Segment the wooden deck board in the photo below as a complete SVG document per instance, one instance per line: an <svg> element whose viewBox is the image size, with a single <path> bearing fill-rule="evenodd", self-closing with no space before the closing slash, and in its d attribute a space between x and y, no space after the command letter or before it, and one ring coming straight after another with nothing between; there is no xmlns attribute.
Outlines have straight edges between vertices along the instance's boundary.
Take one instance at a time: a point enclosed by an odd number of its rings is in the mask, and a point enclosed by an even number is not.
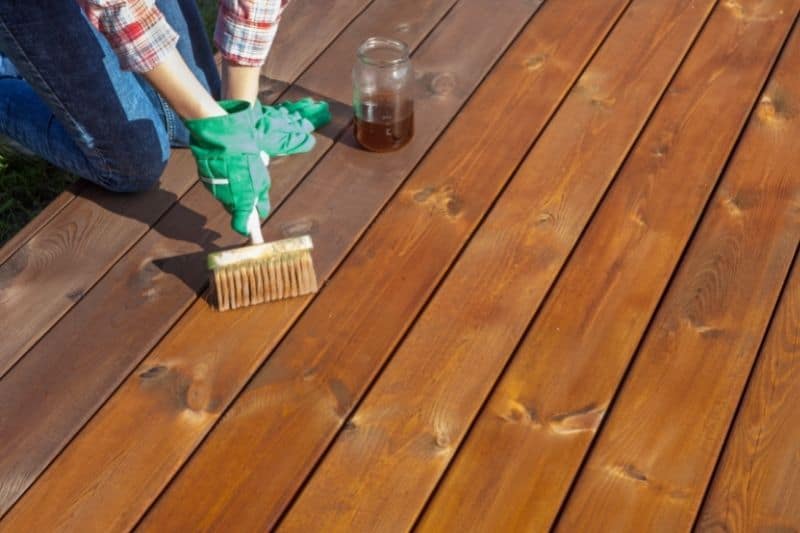
<svg viewBox="0 0 800 533"><path fill-rule="evenodd" d="M774 23L743 25L725 4L718 6L628 160L542 308L509 368L488 402L422 521L422 530L434 531L446 524L479 524L489 530L519 529L544 530L550 527L616 390L726 162L792 20L789 16ZM715 143L703 143L710 120L715 122ZM720 105L727 110L725 117L716 116ZM753 56L760 60L747 62L749 69L741 67ZM491 450L504 450L504 454L492 454ZM482 461L490 455L495 461Z"/></svg>
<svg viewBox="0 0 800 533"><path fill-rule="evenodd" d="M352 527L359 530L403 529L412 524L504 365L625 156L639 130L700 27L713 3L686 9L683 3L633 3L544 133L522 167L351 420L351 427L339 436L287 516L282 528L300 531L314 523L333 529ZM467 527L484 512L475 500L464 508L459 501L452 511L467 516L461 526ZM667 124L657 118L645 136L660 135ZM627 173L626 180L641 187L641 171ZM697 100L690 92L681 101L688 109ZM745 117L758 85L750 98L740 115ZM432 380L415 380L413 376L437 376ZM447 527L440 522L429 529L436 531ZM667 156L661 164L677 160L676 156ZM487 525L486 530L503 530L497 525ZM653 28L669 28L663 35ZM565 137L580 140L564 144ZM697 131L706 124L698 119Z"/></svg>
<svg viewBox="0 0 800 533"><path fill-rule="evenodd" d="M12 255L35 235L55 216L63 209L79 194L85 183L82 179L71 185L46 206L29 222L19 231L0 247L0 265L6 262Z"/></svg>
<svg viewBox="0 0 800 533"><path fill-rule="evenodd" d="M800 263L796 255L794 268L785 288L776 315L773 320L742 408L738 415L697 524L699 531L721 530L726 531L789 531L800 523L800 470L786 465L796 465L797 447L800 440L800 408L797 400L800 396Z"/></svg>
<svg viewBox="0 0 800 533"><path fill-rule="evenodd" d="M0 345L0 378L63 316L88 292L97 281L158 219L189 187L196 179L195 171L187 159L172 157L157 190L135 195L114 194L91 185L86 186L83 193L71 201L7 260L0 268L0 314L5 317L3 341Z"/></svg>
<svg viewBox="0 0 800 533"><path fill-rule="evenodd" d="M190 190L139 242L124 243L118 237L117 244L132 247L95 287L80 298L70 312L42 337L13 370L0 378L0 509L2 515L158 341L206 285L207 275L203 258L209 250L240 243L241 239L228 228L229 218L199 185ZM276 207L329 147L332 141L323 136L313 153L287 160L279 160L270 168L274 181L272 200ZM314 75L314 67L304 71L309 52L325 48L341 29L326 25L314 26L319 32L318 37L299 44L277 38L273 53L277 55L295 55L299 58L293 75L301 86L307 86L306 77ZM81 196L69 205L78 205L90 218L105 217L109 206L131 201L131 197L108 195L109 201L97 202ZM167 176L171 180L195 174L191 155L185 150L178 150L172 157ZM337 134L349 120L349 114L340 103L333 106L336 120L323 132L328 135ZM91 275L91 266L74 261L61 276L68 278L76 273ZM82 221L60 221L57 216L50 224L54 231L65 233ZM349 0L351 6L336 2L342 12L359 13L365 2ZM133 197L139 203L125 208L129 214L152 200L150 193ZM96 237L89 235L84 240L85 253L94 254L94 248L107 246L93 241ZM102 232L140 222L117 215L114 226ZM23 317L8 312L4 330L10 330ZM53 240L46 227L35 238L45 242ZM285 94L296 98L305 92L295 86ZM95 187L87 186L90 194L103 194ZM91 335L87 335L87 324L92 324ZM18 253L1 268L13 262ZM335 17L342 26L347 22Z"/></svg>
<svg viewBox="0 0 800 533"><path fill-rule="evenodd" d="M348 258L324 290L275 352L145 520L143 529L185 529L198 522L213 523L215 527L252 528L274 524L370 382L487 209L616 19L627 2L600 4L590 0L547 7L530 24ZM206 483L208 468L225 473L225 483ZM577 27L569 21L579 12L595 22ZM270 505L253 506L250 496L256 489ZM475 146L466 160L457 156L467 146ZM531 58L549 58L530 69ZM282 443L296 443L289 455ZM555 46L565 36L571 46ZM515 119L523 114L531 119L523 123ZM245 427L250 438L238 438ZM272 479L268 487L262 487L264 477ZM388 246L397 253L379 253Z"/></svg>
<svg viewBox="0 0 800 533"><path fill-rule="evenodd" d="M581 472L557 525L561 531L577 531L592 527L610 530L683 530L691 528L773 310L798 245L800 230L800 213L797 209L800 187L796 169L800 163L800 152L794 148L800 133L800 115L784 111L774 102L800 100L800 31L795 31L777 68L775 78L765 92L738 148L634 361L598 439ZM776 24L791 22L797 13L796 5L786 1L783 14L769 10ZM597 513L613 508L614 512Z"/></svg>
<svg viewBox="0 0 800 533"><path fill-rule="evenodd" d="M79 530L126 531L258 530L435 531L599 530L800 528L795 393L800 385L796 322L800 219L798 25L799 0L544 0L412 0L294 0L262 79L262 101L314 94L332 101L334 118L311 153L272 161L274 212L264 227L267 239L311 233L321 294L220 314L207 307L204 259L208 251L242 242L228 227L228 216L195 181L191 155L177 151L165 184L178 191L120 198L87 186L80 195L63 195L0 252L0 526L0 531ZM410 146L392 155L360 151L351 135L350 71L358 43L375 33L402 38L414 47L418 86L417 133Z"/></svg>

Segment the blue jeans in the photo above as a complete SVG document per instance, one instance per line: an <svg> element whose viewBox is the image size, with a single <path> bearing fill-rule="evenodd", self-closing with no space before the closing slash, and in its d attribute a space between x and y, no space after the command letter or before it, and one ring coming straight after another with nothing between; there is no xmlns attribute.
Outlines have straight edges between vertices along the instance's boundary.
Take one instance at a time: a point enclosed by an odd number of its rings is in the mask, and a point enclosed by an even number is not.
<svg viewBox="0 0 800 533"><path fill-rule="evenodd" d="M0 136L59 167L113 191L128 192L150 189L158 180L168 160L171 146L187 146L188 132L175 112L140 75L121 70L117 58L106 40L86 19L75 0L48 2L25 0L0 1L0 54L6 58L0 58ZM157 4L179 36L178 50L190 68L215 98L219 98L220 78L195 0L158 0Z"/></svg>

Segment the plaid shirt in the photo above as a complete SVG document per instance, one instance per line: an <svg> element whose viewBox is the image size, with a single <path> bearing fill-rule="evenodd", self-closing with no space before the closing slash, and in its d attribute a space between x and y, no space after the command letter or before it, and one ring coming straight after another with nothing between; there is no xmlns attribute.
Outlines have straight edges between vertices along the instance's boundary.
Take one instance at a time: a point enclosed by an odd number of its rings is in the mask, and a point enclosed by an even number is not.
<svg viewBox="0 0 800 533"><path fill-rule="evenodd" d="M77 0L89 20L108 40L118 57L123 69L139 72L146 72L156 67L166 55L174 49L178 36L155 5L155 0ZM264 63L275 35L281 14L289 0L220 0L219 12L215 33L215 41L223 57L232 63L245 66L259 66Z"/></svg>

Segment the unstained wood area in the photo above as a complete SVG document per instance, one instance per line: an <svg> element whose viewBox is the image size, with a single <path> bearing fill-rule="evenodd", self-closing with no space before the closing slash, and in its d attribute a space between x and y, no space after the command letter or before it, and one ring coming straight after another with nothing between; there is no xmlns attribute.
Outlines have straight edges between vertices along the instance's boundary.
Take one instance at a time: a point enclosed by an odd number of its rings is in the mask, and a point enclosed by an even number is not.
<svg viewBox="0 0 800 533"><path fill-rule="evenodd" d="M309 234L321 290L317 294L220 314L209 305L205 254L244 243L229 227L229 217L198 182L190 153L176 150L157 190L137 195L115 196L83 182L64 194L0 251L0 532L63 531L631 531L800 531L800 74L799 0L293 0L261 79L264 103L312 95L330 101L334 120L319 132L313 152L271 162L273 212L263 227L267 240ZM398 152L377 155L360 149L352 136L350 71L358 44L376 34L408 42L416 71L416 135Z"/></svg>

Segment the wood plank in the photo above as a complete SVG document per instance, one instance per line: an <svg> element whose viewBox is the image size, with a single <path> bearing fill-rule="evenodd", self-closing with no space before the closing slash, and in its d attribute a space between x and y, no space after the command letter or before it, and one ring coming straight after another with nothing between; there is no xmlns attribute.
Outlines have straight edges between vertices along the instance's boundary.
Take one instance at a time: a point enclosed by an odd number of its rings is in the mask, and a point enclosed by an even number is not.
<svg viewBox="0 0 800 533"><path fill-rule="evenodd" d="M192 160L176 154L168 166L157 189L137 195L121 195L90 187L60 212L6 262L0 266L0 315L5 316L6 328L0 350L0 378L105 274L196 181L196 171ZM276 39L273 55L298 58L293 71L281 70L284 76L294 80L309 64L317 50L326 47L347 22L347 15L355 16L369 0L339 0L338 5L340 12L333 18L321 16L314 21L304 17L297 21L304 24L300 40ZM297 0L294 10L316 11L310 7L317 0ZM298 38L296 32L287 32L291 38ZM294 22L287 19L287 26Z"/></svg>
<svg viewBox="0 0 800 533"><path fill-rule="evenodd" d="M0 315L4 317L3 341L0 345L0 378L89 290L110 265L114 264L187 189L196 178L194 163L181 151L177 151L168 164L157 189L142 194L128 195L114 193L89 185L82 194L71 201L0 267Z"/></svg>
<svg viewBox="0 0 800 533"><path fill-rule="evenodd" d="M229 217L198 183L149 231L70 312L55 325L0 382L0 512L1 516L129 374L204 288L207 278L204 264L207 251L240 243L242 239L229 229ZM297 183L329 148L332 140L322 136L313 153L286 159L276 159L271 166L273 181L272 200L276 208ZM350 120L350 108L334 103L334 120L321 134L336 137ZM296 53L302 58L306 46L318 47L318 37L299 45L276 41L274 53ZM178 168L195 168L188 150L175 152L170 164ZM303 75L301 86L313 84L314 70L327 68L327 53L321 62ZM287 95L293 99L307 93L297 84ZM336 34L327 24L319 27L320 38ZM86 211L104 210L107 203L99 202ZM361 4L352 4L351 13L355 13ZM92 326L92 335L87 334L88 325ZM305 68L298 64L298 75ZM110 201L121 196L110 195Z"/></svg>
<svg viewBox="0 0 800 533"><path fill-rule="evenodd" d="M786 15L777 20L746 23L725 2L718 6L634 152L602 204L486 406L479 417L423 517L420 530L435 531L447 524L454 527L472 525L487 530L547 530L552 524L675 267L711 193L792 21L792 2L772 4L773 13L785 8ZM708 142L706 124L713 119L715 126L715 142ZM727 110L725 117L716 117L721 105ZM759 2L741 2L749 10Z"/></svg>
<svg viewBox="0 0 800 533"><path fill-rule="evenodd" d="M795 111L800 101L800 31L794 31L772 81L763 96L654 319L603 428L575 484L556 526L562 531L603 530L668 531L687 530L692 526L762 339L800 239L800 179L797 172L800 154L794 147L800 132L800 115ZM796 16L799 2L770 3L768 10L748 11L748 7L765 7L765 3L740 4L752 23L764 24L780 35L780 22Z"/></svg>
<svg viewBox="0 0 800 533"><path fill-rule="evenodd" d="M749 384L743 405L738 415L699 518L697 531L800 531L800 482L797 458L798 444L800 440L800 408L797 400L800 396L800 263L796 255L794 268L785 288L776 315L773 319L753 377Z"/></svg>
<svg viewBox="0 0 800 533"><path fill-rule="evenodd" d="M311 298L302 298L230 313L217 313L201 299L126 383L12 511L0 529L41 524L67 524L98 523L117 526L134 523L225 409ZM510 1L503 10L487 0L470 0L458 3L414 56L423 80L443 74L454 83L434 84L421 92L417 101L420 120L414 140L404 150L390 154L372 154L356 148L351 134L347 133L265 226L265 238L272 239L287 231L310 231L317 245L315 260L319 276L324 281L413 168L537 6ZM454 3L424 0L414 5L388 1L375 3L364 27L351 26L348 31L361 31L382 20L385 25L389 13L404 14L420 24L418 41ZM325 64L330 69L343 60L350 66L353 52ZM45 492L51 514L45 514L37 503ZM494 32L479 32L484 21L491 21ZM31 449L15 458L25 460L32 454ZM338 76L339 86L348 84L348 79ZM359 34L356 42L373 33ZM67 517L59 510L69 508ZM246 330L260 334L243 335ZM263 335L265 323L271 326Z"/></svg>
<svg viewBox="0 0 800 533"><path fill-rule="evenodd" d="M142 530L190 530L201 524L206 528L254 530L271 528L383 362L499 192L627 3L582 2L550 2L538 13L371 229L267 362L143 521ZM610 115L581 96L566 120L572 129L591 124L599 117L609 123ZM652 92L651 105L670 74L669 65L662 65L662 82L644 75L636 90ZM578 15L594 22L577 26L571 22ZM606 55L610 67L617 62L612 49ZM468 157L463 157L466 145L471 147ZM639 125L647 112L640 111ZM632 106L647 106L638 100ZM636 137L632 132L624 144Z"/></svg>
<svg viewBox="0 0 800 533"><path fill-rule="evenodd" d="M337 39L350 23L354 21L373 0L317 0L311 3L292 0L285 9L276 39L275 49L270 54L262 70L260 97L262 101L274 101L293 84L296 79ZM288 54L279 49L280 43L305 43ZM312 37L317 33L321 34L316 38Z"/></svg>
<svg viewBox="0 0 800 533"><path fill-rule="evenodd" d="M21 247L65 207L71 202L87 182L80 180L71 185L48 204L32 219L20 230L0 247L0 266L4 263Z"/></svg>
<svg viewBox="0 0 800 533"><path fill-rule="evenodd" d="M582 160L580 156L558 157L557 142L548 142L548 133L559 125L559 114L534 148L529 158L496 206L341 435L327 454L281 525L288 531L307 529L312 522L325 529L388 530L407 528L431 492L524 330L615 171L616 166L597 164L603 156ZM748 76L737 62L716 62L708 73L711 83L693 78L693 84L686 84L686 72L704 71L710 54L704 53L678 75L671 94L665 97L666 112L656 115L639 146L649 146L648 138L659 140L677 124L691 125L687 140L706 133L706 122L720 103L731 109L732 135L719 134L728 147L718 156L718 172L755 95L736 109L737 99L722 97L733 87L750 82L755 94L770 67L763 65ZM579 121L577 131L599 130L593 139L561 142L569 147L565 154L597 154L608 147L607 139L613 139L597 120L588 129ZM652 28L641 28L642 21L660 18L647 10L667 9L663 3L645 3L617 26L622 33L625 23L653 34ZM618 59L648 46L631 37L622 41L630 51L611 53L609 61L639 65L637 61ZM664 52L672 50L675 68L691 38L681 47L663 41ZM617 95L613 123L627 115L620 110L631 100ZM477 523L439 523L439 530L477 528ZM614 92L601 89L590 97L614 102ZM492 448L500 463L505 461L507 448ZM628 173L624 179L641 184L642 173ZM763 57L774 55L780 41L779 36ZM763 38L749 49L751 53L769 44ZM693 31L697 31L704 17L695 12ZM658 21L661 28L679 28L678 22L667 23ZM663 153L665 166L679 157ZM468 502L460 507L463 513L473 516ZM623 77L622 86L637 84ZM491 461L488 452L477 462ZM602 77L614 86L614 76ZM707 49L716 45L705 38ZM493 487L483 492L488 499ZM620 165L624 151L616 156ZM536 223L543 218L553 224ZM685 147L677 141L669 146ZM419 376L436 376L431 381ZM564 139L554 133L552 139Z"/></svg>

